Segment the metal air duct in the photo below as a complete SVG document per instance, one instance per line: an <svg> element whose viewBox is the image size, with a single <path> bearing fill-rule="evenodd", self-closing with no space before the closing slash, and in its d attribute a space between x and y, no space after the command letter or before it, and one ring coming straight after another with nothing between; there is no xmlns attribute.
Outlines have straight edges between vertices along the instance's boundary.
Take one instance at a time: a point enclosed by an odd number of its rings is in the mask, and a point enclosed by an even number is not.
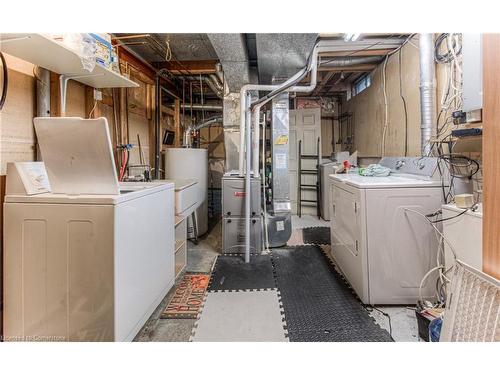
<svg viewBox="0 0 500 375"><path fill-rule="evenodd" d="M419 35L419 48L420 70L420 89L421 111L421 152L422 156L429 156L431 149L431 138L436 135L436 85L435 74L434 51L433 35L430 33L424 33Z"/></svg>

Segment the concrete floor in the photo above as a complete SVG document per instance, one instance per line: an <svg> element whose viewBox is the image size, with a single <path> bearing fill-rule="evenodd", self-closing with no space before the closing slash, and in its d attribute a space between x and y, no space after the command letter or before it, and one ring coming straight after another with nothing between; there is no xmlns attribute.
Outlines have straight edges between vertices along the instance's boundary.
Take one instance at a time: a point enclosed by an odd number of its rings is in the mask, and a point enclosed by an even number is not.
<svg viewBox="0 0 500 375"><path fill-rule="evenodd" d="M185 342L189 341L196 319L161 319L160 317L167 305L181 278L178 278L174 286L136 337L134 341L173 342ZM221 221L219 221L212 230L211 232L202 237L196 245L188 240L188 248L186 272L201 273L210 273L215 260L222 246L222 230Z"/></svg>
<svg viewBox="0 0 500 375"><path fill-rule="evenodd" d="M189 341L196 319L160 319L161 314L168 303L177 285L177 282L134 340L137 341L176 342L184 342ZM222 233L221 220L210 233L201 238L198 244L188 243L188 262L186 272L210 273L216 257L220 252L222 245ZM412 307L400 306L394 307L379 307L380 310L386 313L391 317L392 335L395 341L419 341L415 313ZM294 229L317 226L329 226L329 222L307 215L302 215L301 219L297 216L292 216L292 228ZM389 331L388 318L378 311L374 310L370 313L381 327Z"/></svg>

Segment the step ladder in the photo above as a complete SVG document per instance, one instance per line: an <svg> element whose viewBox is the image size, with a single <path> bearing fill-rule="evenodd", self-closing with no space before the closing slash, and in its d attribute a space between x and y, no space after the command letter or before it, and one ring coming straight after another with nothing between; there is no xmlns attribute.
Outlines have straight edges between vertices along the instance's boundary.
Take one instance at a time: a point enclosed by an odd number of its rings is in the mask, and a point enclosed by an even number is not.
<svg viewBox="0 0 500 375"><path fill-rule="evenodd" d="M298 177L297 188L298 192L297 197L297 213L299 217L301 217L302 203L306 203L310 207L316 207L317 215L319 219L321 216L320 207L321 193L320 188L321 184L320 165L320 138L317 139L317 154L313 155L302 154L302 141L299 139L298 148ZM302 160L317 160L315 169L302 169ZM316 175L316 184L302 184L302 175ZM302 199L302 191L314 191L316 195L316 199Z"/></svg>

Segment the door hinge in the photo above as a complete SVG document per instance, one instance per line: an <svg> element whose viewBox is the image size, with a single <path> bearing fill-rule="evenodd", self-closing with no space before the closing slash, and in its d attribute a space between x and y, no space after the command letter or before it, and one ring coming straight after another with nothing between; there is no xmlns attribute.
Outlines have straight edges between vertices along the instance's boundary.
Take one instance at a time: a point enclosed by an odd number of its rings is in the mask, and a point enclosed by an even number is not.
<svg viewBox="0 0 500 375"><path fill-rule="evenodd" d="M356 251L357 254L359 252L358 241L356 239L355 243L355 247Z"/></svg>
<svg viewBox="0 0 500 375"><path fill-rule="evenodd" d="M354 202L354 212L357 213L357 202Z"/></svg>

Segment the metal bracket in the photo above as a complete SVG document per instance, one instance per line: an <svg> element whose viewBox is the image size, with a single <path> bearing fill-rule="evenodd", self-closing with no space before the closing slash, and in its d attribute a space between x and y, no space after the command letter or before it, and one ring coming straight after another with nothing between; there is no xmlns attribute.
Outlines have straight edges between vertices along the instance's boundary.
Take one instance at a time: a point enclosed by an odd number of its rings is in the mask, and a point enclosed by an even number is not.
<svg viewBox="0 0 500 375"><path fill-rule="evenodd" d="M92 76L104 76L104 72L99 74L74 75L69 76L67 75L61 74L59 78L60 82L60 92L61 96L60 103L60 107L61 116L65 116L66 107L67 85L70 80L75 80L81 78Z"/></svg>

